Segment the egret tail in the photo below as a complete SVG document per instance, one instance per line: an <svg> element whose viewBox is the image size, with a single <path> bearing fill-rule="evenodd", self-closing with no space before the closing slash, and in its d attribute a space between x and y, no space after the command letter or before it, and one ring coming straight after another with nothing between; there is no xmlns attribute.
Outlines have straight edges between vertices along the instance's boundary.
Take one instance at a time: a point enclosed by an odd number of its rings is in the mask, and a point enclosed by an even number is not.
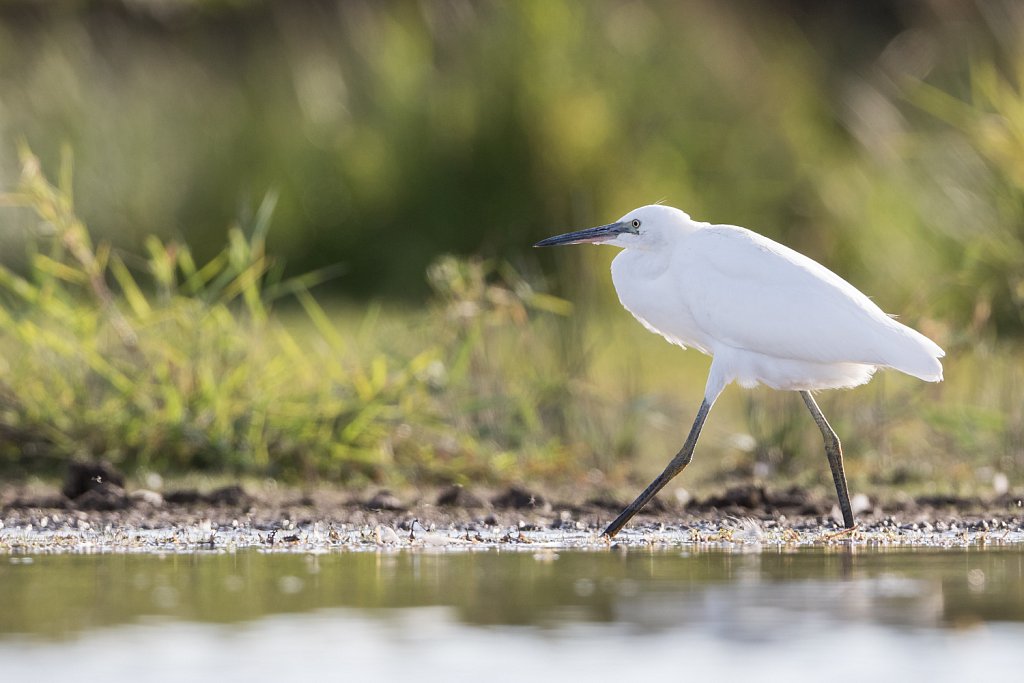
<svg viewBox="0 0 1024 683"><path fill-rule="evenodd" d="M885 365L925 381L934 382L943 381L943 369L939 359L945 356L943 349L930 339L917 331L893 320L885 339Z"/></svg>

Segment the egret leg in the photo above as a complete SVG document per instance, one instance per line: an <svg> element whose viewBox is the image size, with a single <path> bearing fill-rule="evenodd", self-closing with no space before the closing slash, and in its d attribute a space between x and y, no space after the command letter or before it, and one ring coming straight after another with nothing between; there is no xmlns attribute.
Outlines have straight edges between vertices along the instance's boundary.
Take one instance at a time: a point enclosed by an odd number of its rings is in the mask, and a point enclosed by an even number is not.
<svg viewBox="0 0 1024 683"><path fill-rule="evenodd" d="M711 406L706 398L702 403L688 436L682 448L658 477L630 504L619 515L604 531L603 535L609 538L614 537L631 518L637 513L672 479L690 462L699 435Z"/></svg>
<svg viewBox="0 0 1024 683"><path fill-rule="evenodd" d="M809 391L804 390L800 393L822 434L826 453L837 492L845 528L851 528L855 525L843 463L842 450L840 440L826 419Z"/></svg>

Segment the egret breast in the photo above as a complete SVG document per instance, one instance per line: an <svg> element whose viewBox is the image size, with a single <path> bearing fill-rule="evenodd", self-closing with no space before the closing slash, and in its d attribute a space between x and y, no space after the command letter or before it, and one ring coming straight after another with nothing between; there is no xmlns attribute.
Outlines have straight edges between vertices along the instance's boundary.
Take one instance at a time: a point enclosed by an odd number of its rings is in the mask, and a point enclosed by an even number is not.
<svg viewBox="0 0 1024 683"><path fill-rule="evenodd" d="M647 329L684 348L691 347L710 355L713 347L712 340L701 331L669 270L670 255L660 251L647 251L625 250L617 255L611 265L612 280L621 304Z"/></svg>

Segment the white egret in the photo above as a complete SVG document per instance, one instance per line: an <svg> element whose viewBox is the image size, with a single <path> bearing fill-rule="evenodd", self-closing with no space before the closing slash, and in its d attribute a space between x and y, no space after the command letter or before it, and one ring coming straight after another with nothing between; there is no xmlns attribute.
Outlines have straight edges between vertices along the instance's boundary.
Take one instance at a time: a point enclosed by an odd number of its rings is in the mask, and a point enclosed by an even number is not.
<svg viewBox="0 0 1024 683"><path fill-rule="evenodd" d="M815 390L853 387L868 382L877 368L892 368L929 382L941 381L943 350L929 338L891 318L859 290L817 262L759 234L740 227L697 222L678 209L658 204L635 209L614 223L555 236L536 243L537 247L599 242L622 248L611 265L612 280L622 305L649 330L684 348L693 347L713 357L702 403L683 447L658 477L605 529L604 536L612 537L691 460L695 444L708 413L725 386L734 381L747 388L761 383L775 389L799 391L821 432L846 528L854 526L840 442L810 393Z"/></svg>

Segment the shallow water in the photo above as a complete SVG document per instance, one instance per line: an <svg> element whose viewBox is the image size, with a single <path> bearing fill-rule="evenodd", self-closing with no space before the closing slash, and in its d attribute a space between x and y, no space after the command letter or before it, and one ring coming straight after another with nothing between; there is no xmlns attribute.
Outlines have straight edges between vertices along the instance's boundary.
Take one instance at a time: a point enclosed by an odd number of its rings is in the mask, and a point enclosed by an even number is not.
<svg viewBox="0 0 1024 683"><path fill-rule="evenodd" d="M316 675L345 680L360 673L395 680L461 680L472 675L490 680L573 680L585 676L595 680L668 674L674 677L715 676L717 681L756 676L760 680L908 680L977 680L984 675L1019 675L1024 658L1024 546L936 548L872 548L850 544L831 547L740 546L710 549L621 547L584 550L384 550L377 552L288 553L247 550L160 554L137 553L12 555L0 558L0 664L6 680L51 680L70 675L76 680L295 680Z"/></svg>

